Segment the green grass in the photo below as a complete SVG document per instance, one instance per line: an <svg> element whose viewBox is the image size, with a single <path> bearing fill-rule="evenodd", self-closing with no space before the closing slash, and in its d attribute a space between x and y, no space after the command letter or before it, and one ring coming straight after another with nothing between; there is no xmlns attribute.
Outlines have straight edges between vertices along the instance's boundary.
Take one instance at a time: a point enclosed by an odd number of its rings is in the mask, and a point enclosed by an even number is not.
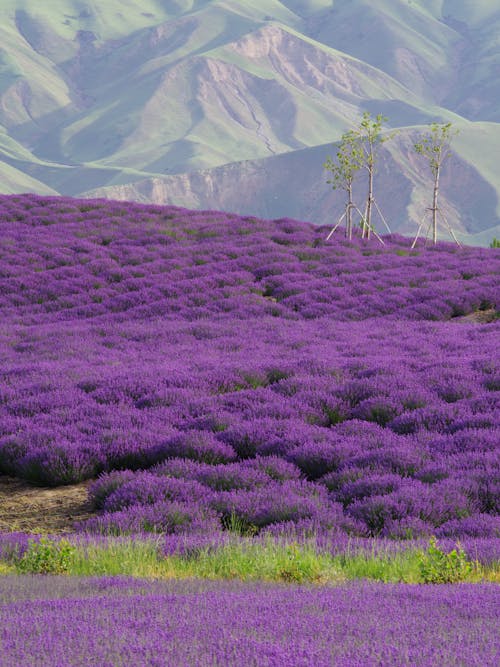
<svg viewBox="0 0 500 667"><path fill-rule="evenodd" d="M2 0L2 9L9 18L14 16L16 11L24 11L45 25L49 26L58 36L68 39L74 39L76 30L80 27L97 33L105 39L116 39L131 32L157 24L180 13L191 4L187 1L167 4L173 6L178 5L177 11L167 12L160 8L161 3L151 0L143 0L139 3L128 0L123 1L109 0L105 3L87 3L89 12L78 21L77 18L82 10L82 3L78 0L51 0L47 3L40 3L35 0Z"/></svg>
<svg viewBox="0 0 500 667"><path fill-rule="evenodd" d="M44 195L57 195L60 193L25 173L8 164L0 159L0 177L2 194L12 194L22 192L35 192Z"/></svg>
<svg viewBox="0 0 500 667"><path fill-rule="evenodd" d="M173 575L167 559L160 557L157 543L152 540L147 541L135 540L126 540L122 541L111 541L105 545L88 545L76 549L67 573L76 576L103 576L126 575L135 577L158 578L168 578Z"/></svg>
<svg viewBox="0 0 500 667"><path fill-rule="evenodd" d="M477 122L457 125L460 131L453 142L453 146L459 156L474 166L484 179L495 191L498 199L497 214L500 215L500 182L498 178L498 162L496 158L500 150L500 124L489 122Z"/></svg>
<svg viewBox="0 0 500 667"><path fill-rule="evenodd" d="M391 555L377 555L366 553L340 555L335 558L348 580L365 579L387 582L419 583L420 577L417 552L411 550Z"/></svg>
<svg viewBox="0 0 500 667"><path fill-rule="evenodd" d="M231 543L213 551L206 550L191 558L176 556L168 558L176 577L197 577L211 579L231 579L293 582L298 583L336 583L346 580L334 559L325 554L318 554L313 547L294 544L280 544L270 540L264 543L253 543L249 541L239 541Z"/></svg>
<svg viewBox="0 0 500 667"><path fill-rule="evenodd" d="M0 561L0 576L2 575L15 574L16 570L15 565Z"/></svg>
<svg viewBox="0 0 500 667"><path fill-rule="evenodd" d="M499 563L486 567L473 562L463 560L457 564L457 556L443 554L435 543L430 544L427 550L407 549L397 553L351 552L348 548L345 553L335 555L319 551L313 543L286 542L273 539L258 541L247 538L237 538L217 548L205 548L188 555L174 555L167 557L161 555L161 539L145 539L122 538L100 543L76 544L70 549L61 549L57 540L44 539L41 546L33 544L24 557L13 562L0 562L0 575L17 572L54 573L76 576L105 576L124 575L154 579L175 578L196 578L216 580L237 579L245 581L258 580L264 581L327 584L333 585L350 580L366 579L383 582L426 583L446 583L453 574L453 581L477 582L482 581L500 582Z"/></svg>

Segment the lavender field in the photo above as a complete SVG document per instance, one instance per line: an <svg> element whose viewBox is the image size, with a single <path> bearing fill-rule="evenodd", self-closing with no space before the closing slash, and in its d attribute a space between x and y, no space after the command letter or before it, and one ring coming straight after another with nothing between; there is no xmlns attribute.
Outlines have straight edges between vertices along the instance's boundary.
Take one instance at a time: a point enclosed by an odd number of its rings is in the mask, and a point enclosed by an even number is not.
<svg viewBox="0 0 500 667"><path fill-rule="evenodd" d="M0 473L43 486L63 486L89 479L89 496L95 516L72 527L71 540L83 550L107 540L154 539L163 559L226 553L238 539L253 560L282 539L286 568L278 563L278 579L298 581L309 554L300 550L313 539L315 552L332 555L327 567L336 568L348 552L370 553L374 560L422 547L434 535L447 553L459 540L469 561L496 567L500 558L500 525L498 313L500 250L446 245L411 250L409 240L396 235L379 242L346 241L340 232L326 243L327 229L287 219L268 221L216 212L125 203L18 195L0 197ZM335 587L181 581L154 583L129 579L0 577L0 665L165 665L498 665L498 587L483 583L442 586L347 583L339 569ZM29 553L28 535L0 534L0 564ZM412 581L396 574L381 580ZM309 581L323 581L313 569Z"/></svg>
<svg viewBox="0 0 500 667"><path fill-rule="evenodd" d="M22 665L28 667L42 665L72 666L95 665L207 666L312 667L404 667L465 666L495 667L500 657L497 587L490 584L475 585L461 584L447 587L363 584L321 589L257 584L198 582L168 582L154 583L122 578L78 579L63 578L5 577L0 582L0 666Z"/></svg>
<svg viewBox="0 0 500 667"><path fill-rule="evenodd" d="M115 534L143 532L214 534L232 528L250 534L291 530L334 531L358 537L414 538L427 537L496 539L499 535L498 324L495 320L499 283L499 250L442 245L411 250L405 237L386 238L386 244L345 241L340 233L325 243L325 229L286 219L266 221L215 212L25 195L0 198L1 251L0 266L1 291L0 472L43 485L61 485L96 477L89 494L100 515L79 527L82 531Z"/></svg>

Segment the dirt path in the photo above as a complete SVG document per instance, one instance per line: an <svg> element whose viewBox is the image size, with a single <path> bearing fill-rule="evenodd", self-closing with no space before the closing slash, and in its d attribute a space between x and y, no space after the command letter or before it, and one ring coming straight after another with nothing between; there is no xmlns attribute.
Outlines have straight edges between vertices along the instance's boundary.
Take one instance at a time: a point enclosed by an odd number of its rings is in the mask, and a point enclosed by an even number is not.
<svg viewBox="0 0 500 667"><path fill-rule="evenodd" d="M59 487L35 487L21 480L0 475L0 531L18 531L34 533L60 533L72 530L75 522L83 520L93 515L87 499L87 482L75 485Z"/></svg>

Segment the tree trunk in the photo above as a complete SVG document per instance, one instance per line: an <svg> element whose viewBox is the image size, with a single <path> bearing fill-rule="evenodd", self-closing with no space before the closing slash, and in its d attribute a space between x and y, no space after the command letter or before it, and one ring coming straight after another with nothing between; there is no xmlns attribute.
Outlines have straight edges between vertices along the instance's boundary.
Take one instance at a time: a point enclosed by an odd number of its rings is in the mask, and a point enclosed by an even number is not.
<svg viewBox="0 0 500 667"><path fill-rule="evenodd" d="M369 174L368 185L368 195L367 200L365 221L363 233L363 237L370 239L371 233L371 220L372 214L373 192L373 165L369 165L368 170Z"/></svg>
<svg viewBox="0 0 500 667"><path fill-rule="evenodd" d="M435 177L433 197L432 214L433 243L433 244L437 244L437 214L438 208L437 203L438 199L439 187L440 167L438 166L435 172Z"/></svg>
<svg viewBox="0 0 500 667"><path fill-rule="evenodd" d="M348 187L348 202L346 208L346 238L352 241L352 210L353 206L352 193L352 187L351 183Z"/></svg>

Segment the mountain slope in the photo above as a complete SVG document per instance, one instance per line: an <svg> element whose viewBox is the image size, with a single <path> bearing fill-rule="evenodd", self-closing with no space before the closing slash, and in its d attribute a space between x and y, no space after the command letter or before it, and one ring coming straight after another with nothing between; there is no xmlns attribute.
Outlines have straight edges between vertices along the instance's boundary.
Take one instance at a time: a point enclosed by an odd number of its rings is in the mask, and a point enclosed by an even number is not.
<svg viewBox="0 0 500 667"><path fill-rule="evenodd" d="M90 190L85 196L151 202L174 203L191 208L228 210L268 218L289 217L324 224L334 224L343 211L344 193L332 191L326 184L321 165L332 147L326 144L267 158L233 163L214 168ZM416 232L415 221L419 221L429 203L432 192L430 178L412 149L412 143L418 135L416 129L401 132L391 145L387 144L382 154L375 184L375 195L384 216L390 223L391 230L410 235ZM497 208L499 193L466 158L474 148L460 145L460 151L444 171L441 186L441 208L447 219L451 222L460 240L468 244L488 245L493 237L500 235ZM488 129L483 130L482 123L470 131L473 143L483 134L488 137ZM355 189L355 197L360 206L365 194L363 183L357 182ZM385 231L383 223L377 215L374 223ZM451 238L444 227L441 232L442 238Z"/></svg>
<svg viewBox="0 0 500 667"><path fill-rule="evenodd" d="M493 155L500 142L500 48L500 13L494 0L471 3L389 0L349 0L260 0L250 4L242 0L110 1L103 5L92 0L54 0L44 7L34 0L3 0L0 15L0 123L5 131L0 142L0 175L7 189L78 195L97 191L111 197L149 197L158 202L185 203L186 198L202 208L229 206L240 213L243 200L259 214L289 215L290 209L320 224L330 218L338 199L324 183L321 164L344 130L356 124L364 110L386 113L392 128L403 128L403 136L418 136L411 131L434 120L453 121L460 129L452 178L468 188L468 194L445 184L443 206L457 228L468 234L488 233L500 222L500 182ZM390 226L411 232L421 213L425 173L414 163L406 141L396 141L389 149L381 171L392 165L392 177L380 175L379 199L399 198ZM248 170L265 170L266 177L249 178ZM318 199L306 205L312 188ZM229 173L240 179L231 187ZM308 150L318 163L309 163ZM293 177L280 172L293 168Z"/></svg>

